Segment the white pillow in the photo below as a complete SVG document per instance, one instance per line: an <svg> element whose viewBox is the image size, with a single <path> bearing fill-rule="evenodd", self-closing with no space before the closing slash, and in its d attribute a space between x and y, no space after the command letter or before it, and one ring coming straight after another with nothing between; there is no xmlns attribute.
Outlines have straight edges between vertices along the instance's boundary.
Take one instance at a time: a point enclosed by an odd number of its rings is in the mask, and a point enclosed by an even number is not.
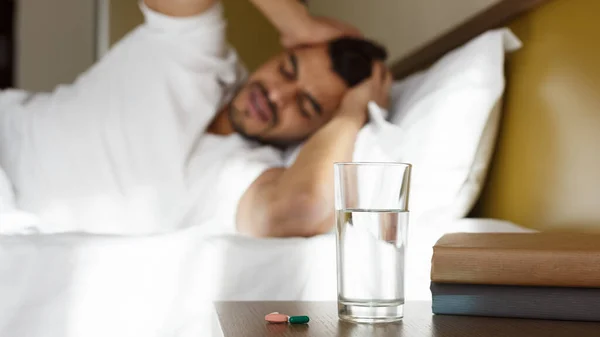
<svg viewBox="0 0 600 337"><path fill-rule="evenodd" d="M430 222L464 217L471 210L481 191L492 154L499 125L501 98L505 87L504 70L505 52L521 48L521 42L509 29L500 29L487 32L447 54L426 70L413 75L395 84L392 93L393 97L389 120L397 130L397 136L378 136L389 156L394 160L413 164L411 191L411 206L413 215L420 221Z"/></svg>

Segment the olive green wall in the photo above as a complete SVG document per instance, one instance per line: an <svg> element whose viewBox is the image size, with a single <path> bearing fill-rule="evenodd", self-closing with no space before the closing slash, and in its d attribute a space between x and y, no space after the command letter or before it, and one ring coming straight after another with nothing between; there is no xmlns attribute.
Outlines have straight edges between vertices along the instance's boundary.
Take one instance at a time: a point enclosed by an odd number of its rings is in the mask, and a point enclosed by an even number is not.
<svg viewBox="0 0 600 337"><path fill-rule="evenodd" d="M111 0L109 6L109 37L111 45L119 40L128 32L143 21L143 17L136 0Z"/></svg>
<svg viewBox="0 0 600 337"><path fill-rule="evenodd" d="M232 45L237 49L240 56L250 70L254 70L261 64L269 58L277 53L281 50L278 33L272 26L248 0L223 0L225 8L225 15L228 21L228 38Z"/></svg>

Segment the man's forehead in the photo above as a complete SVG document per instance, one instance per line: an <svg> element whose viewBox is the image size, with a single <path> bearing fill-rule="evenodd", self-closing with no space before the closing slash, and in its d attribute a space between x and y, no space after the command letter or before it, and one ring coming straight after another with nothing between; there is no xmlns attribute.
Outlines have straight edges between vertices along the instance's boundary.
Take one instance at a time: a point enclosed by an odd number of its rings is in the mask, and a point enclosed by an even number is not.
<svg viewBox="0 0 600 337"><path fill-rule="evenodd" d="M324 65L330 68L332 63L329 55L327 45L323 44L316 44L318 45L304 46L295 48L287 51L288 54L293 54L300 58L305 62L313 62L316 64Z"/></svg>
<svg viewBox="0 0 600 337"><path fill-rule="evenodd" d="M297 59L299 75L299 79L308 90L314 91L313 94L325 100L339 100L341 96L346 92L347 86L341 77L335 73L332 67L332 63L328 53L326 45L317 45L319 46L304 47L289 51Z"/></svg>

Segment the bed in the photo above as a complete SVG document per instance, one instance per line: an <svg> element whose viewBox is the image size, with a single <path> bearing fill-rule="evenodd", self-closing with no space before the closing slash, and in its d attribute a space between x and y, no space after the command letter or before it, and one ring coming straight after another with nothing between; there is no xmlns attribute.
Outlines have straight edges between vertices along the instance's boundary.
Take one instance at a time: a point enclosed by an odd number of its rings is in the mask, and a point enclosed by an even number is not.
<svg viewBox="0 0 600 337"><path fill-rule="evenodd" d="M206 336L219 329L212 325L210 306L211 300L334 300L336 296L334 235L329 234L309 239L252 239L235 236L205 236L201 228L192 227L169 234L141 237L91 236L77 233L45 236L0 236L0 293L0 336ZM503 0L395 64L392 69L399 80L427 67L444 55L490 29L508 26L523 43L523 47L508 56L506 89L503 96L500 128L488 174L480 196L466 218L449 221L440 226L422 226L411 231L406 299L428 299L428 261L433 243L446 232L467 231L518 231L539 230L600 231L600 148L600 65L600 49L595 47L600 24L594 14L600 12L600 3L595 0Z"/></svg>

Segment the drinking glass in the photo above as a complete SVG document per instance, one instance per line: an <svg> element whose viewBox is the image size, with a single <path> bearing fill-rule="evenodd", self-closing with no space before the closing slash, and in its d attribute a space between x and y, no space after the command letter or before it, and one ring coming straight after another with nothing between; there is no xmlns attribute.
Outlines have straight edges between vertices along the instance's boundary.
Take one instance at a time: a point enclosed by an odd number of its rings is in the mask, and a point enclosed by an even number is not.
<svg viewBox="0 0 600 337"><path fill-rule="evenodd" d="M411 165L400 163L334 163L335 189L338 302L339 319L361 323L395 322L402 319L404 302L404 275L409 215L408 204L410 183Z"/></svg>

